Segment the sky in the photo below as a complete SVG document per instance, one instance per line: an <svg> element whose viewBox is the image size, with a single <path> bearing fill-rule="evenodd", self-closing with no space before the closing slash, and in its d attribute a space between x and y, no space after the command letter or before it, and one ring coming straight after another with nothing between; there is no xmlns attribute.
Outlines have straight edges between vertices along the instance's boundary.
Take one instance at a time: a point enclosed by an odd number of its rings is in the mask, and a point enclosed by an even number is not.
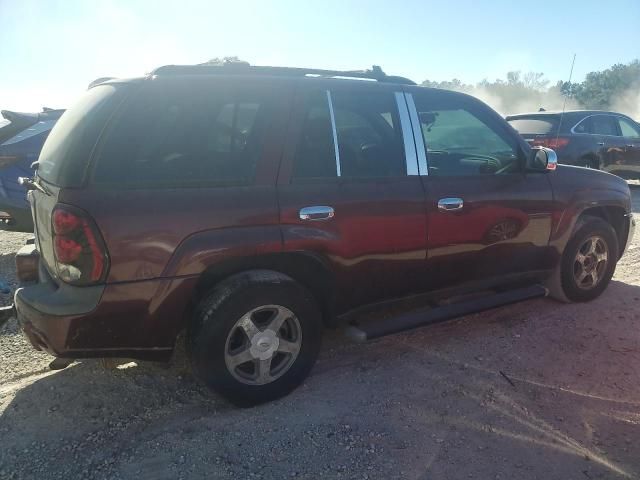
<svg viewBox="0 0 640 480"><path fill-rule="evenodd" d="M543 72L551 82L568 79L573 53L577 54L573 80L582 81L587 73L640 58L640 0L557 0L553 1L387 0L327 0L308 2L303 0L243 1L189 0L0 0L0 110L37 111L44 107L68 107L94 79L106 76L124 77L141 76L160 65L200 63L214 57L237 56L253 64L338 69L365 69L376 63L387 73L405 76L417 81L459 79L466 83L502 78L511 70Z"/></svg>

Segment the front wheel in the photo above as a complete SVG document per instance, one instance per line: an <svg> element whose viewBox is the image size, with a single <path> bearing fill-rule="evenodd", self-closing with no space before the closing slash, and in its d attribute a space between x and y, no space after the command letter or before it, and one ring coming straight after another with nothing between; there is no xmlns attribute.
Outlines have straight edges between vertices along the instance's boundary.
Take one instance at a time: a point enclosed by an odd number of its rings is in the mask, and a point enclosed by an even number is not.
<svg viewBox="0 0 640 480"><path fill-rule="evenodd" d="M568 243L563 254L560 267L560 278L563 295L570 301L577 302L589 301L598 297L607 287L614 273L618 257L618 245L616 232L608 222L596 217L586 217L581 225Z"/></svg>
<svg viewBox="0 0 640 480"><path fill-rule="evenodd" d="M287 394L305 379L316 360L320 347L322 331L321 317L314 298L306 289L287 276L271 271L252 271L233 276L216 287L202 300L196 311L188 338L189 354L194 374L207 385L239 406L249 406L273 400Z"/></svg>

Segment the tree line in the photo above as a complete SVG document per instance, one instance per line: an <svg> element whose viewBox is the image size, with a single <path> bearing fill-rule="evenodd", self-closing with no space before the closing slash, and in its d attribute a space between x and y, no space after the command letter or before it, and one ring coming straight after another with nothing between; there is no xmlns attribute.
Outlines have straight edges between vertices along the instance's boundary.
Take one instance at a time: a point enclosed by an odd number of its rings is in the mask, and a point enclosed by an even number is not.
<svg viewBox="0 0 640 480"><path fill-rule="evenodd" d="M512 71L507 73L506 78L493 81L484 80L473 85L464 83L457 79L441 82L426 80L422 82L423 86L448 89L475 94L494 106L498 103L498 110L513 110L514 106L525 103L531 108L536 105L540 108L559 108L566 98L568 108L596 109L601 110L623 110L632 115L637 115L640 111L640 60L636 59L627 64L617 64L607 69L588 73L583 82L570 82L560 81L549 87L549 81L544 78L544 73ZM516 113L512 111L503 113Z"/></svg>

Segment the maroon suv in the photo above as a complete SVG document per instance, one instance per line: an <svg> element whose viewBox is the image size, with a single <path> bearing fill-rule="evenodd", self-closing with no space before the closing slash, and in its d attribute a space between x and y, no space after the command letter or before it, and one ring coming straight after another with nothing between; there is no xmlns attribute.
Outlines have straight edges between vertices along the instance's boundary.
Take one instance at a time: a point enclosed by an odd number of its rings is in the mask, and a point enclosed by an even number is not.
<svg viewBox="0 0 640 480"><path fill-rule="evenodd" d="M568 301L588 301L603 293L632 234L633 222L628 184L611 174L555 164L554 151L530 147L499 115L472 96L416 86L406 78L385 76L379 68L362 73L229 65L161 67L145 78L109 81L94 87L57 122L41 153L35 179L25 179L36 227L36 242L21 249L16 259L22 286L14 295L18 319L34 346L61 358L112 357L165 360L171 356L179 332L186 331L187 348L196 376L237 404L248 405L270 400L289 392L305 378L318 356L323 328L349 318L349 313L375 303L424 293L426 302L420 311L351 326L349 332L356 340L365 340L455 316L549 293Z"/></svg>

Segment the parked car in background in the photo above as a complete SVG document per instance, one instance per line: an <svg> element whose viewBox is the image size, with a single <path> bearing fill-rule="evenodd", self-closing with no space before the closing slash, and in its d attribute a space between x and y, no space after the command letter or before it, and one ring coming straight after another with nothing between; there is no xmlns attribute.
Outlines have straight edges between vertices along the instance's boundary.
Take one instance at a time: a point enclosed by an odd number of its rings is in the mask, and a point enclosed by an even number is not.
<svg viewBox="0 0 640 480"><path fill-rule="evenodd" d="M598 297L606 287L634 231L629 185L622 179L596 171L557 165L553 150L530 146L494 111L474 97L457 92L421 87L402 77L387 76L378 68L363 72L224 65L160 67L145 78L110 81L89 89L76 106L66 112L47 139L28 195L36 223L36 242L20 249L15 260L21 285L14 296L17 318L34 347L63 358L114 357L168 360L182 330L195 376L239 405L252 405L282 396L300 384L311 370L319 352L323 328L347 320L354 309L379 309L380 303L425 293L429 309L350 326L349 335L358 342L549 293L565 301L587 301Z"/></svg>
<svg viewBox="0 0 640 480"><path fill-rule="evenodd" d="M627 179L640 179L640 125L629 117L619 113L602 111L570 111L562 112L541 111L535 113L519 114L506 117L507 121L533 146L542 146L553 148L557 153L559 163L579 166L607 171Z"/></svg>
<svg viewBox="0 0 640 480"><path fill-rule="evenodd" d="M0 230L6 230L26 232L33 232L33 223L24 187L18 184L18 177L30 177L34 174L30 165L37 160L41 149L49 133L62 114L64 110L45 109L39 113L22 113L7 111L0 112L5 119L0 124Z"/></svg>

